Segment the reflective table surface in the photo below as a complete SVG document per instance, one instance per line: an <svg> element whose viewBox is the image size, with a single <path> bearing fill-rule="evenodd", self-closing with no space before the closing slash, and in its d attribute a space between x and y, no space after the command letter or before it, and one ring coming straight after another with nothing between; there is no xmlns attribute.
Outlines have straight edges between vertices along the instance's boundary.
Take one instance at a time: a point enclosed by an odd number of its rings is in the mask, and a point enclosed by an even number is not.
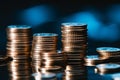
<svg viewBox="0 0 120 80"><path fill-rule="evenodd" d="M12 63L12 60L11 62L0 65L0 80L71 80L71 79L67 79L69 78L65 79L64 72L62 72L56 73L57 77L57 79L41 79L40 76L41 75L36 75L36 73L31 71L33 70L32 67L28 66L25 66L25 63L24 66L20 66L24 64L16 64ZM93 66L89 67L85 67L87 68L87 75L85 72L86 76L84 76L84 79L82 77L81 79L79 78L78 80L116 80L120 80L120 74L119 72L110 74L100 74L95 72L95 67ZM78 76L76 77L81 77L82 76ZM77 80L76 79L72 79L73 80Z"/></svg>

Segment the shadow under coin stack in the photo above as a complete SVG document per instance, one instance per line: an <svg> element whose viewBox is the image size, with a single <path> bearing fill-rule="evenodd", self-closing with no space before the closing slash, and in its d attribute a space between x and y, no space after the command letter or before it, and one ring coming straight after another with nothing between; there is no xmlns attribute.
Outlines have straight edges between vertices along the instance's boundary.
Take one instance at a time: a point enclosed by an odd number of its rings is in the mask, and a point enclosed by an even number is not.
<svg viewBox="0 0 120 80"><path fill-rule="evenodd" d="M31 44L32 36L32 30L30 26L22 25L10 25L12 26L8 26L7 29L7 56L12 57L14 59L29 59L30 57Z"/></svg>
<svg viewBox="0 0 120 80"><path fill-rule="evenodd" d="M100 57L100 58L105 59L107 60L105 60L106 62L107 63L120 63L119 59L120 61L120 48L110 47L100 47L95 50L98 52L98 53Z"/></svg>
<svg viewBox="0 0 120 80"><path fill-rule="evenodd" d="M86 68L84 65L84 58L86 54L87 50L87 25L85 24L69 23L63 23L61 28L62 30L62 48L64 55L65 53L66 60L67 66L66 64L65 76L65 80L82 80L80 79L85 80L86 78L86 73L87 75Z"/></svg>
<svg viewBox="0 0 120 80"><path fill-rule="evenodd" d="M45 72L60 71L62 70L62 67L58 65L61 60L63 60L61 56L58 54L57 53L57 41L58 35L53 33L37 33L33 35L32 51L32 63L34 70L36 70L40 69L39 70L44 73ZM38 64L40 65L35 65ZM37 72L39 71L35 71ZM36 67L37 66L39 67Z"/></svg>
<svg viewBox="0 0 120 80"><path fill-rule="evenodd" d="M31 72L30 61L28 60L15 60L11 61L8 65L9 77L10 80L31 80Z"/></svg>

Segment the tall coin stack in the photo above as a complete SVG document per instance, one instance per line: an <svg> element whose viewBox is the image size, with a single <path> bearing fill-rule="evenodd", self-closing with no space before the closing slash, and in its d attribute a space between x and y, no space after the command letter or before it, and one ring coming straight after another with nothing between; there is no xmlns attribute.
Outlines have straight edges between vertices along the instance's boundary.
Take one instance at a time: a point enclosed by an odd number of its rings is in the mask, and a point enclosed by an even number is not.
<svg viewBox="0 0 120 80"><path fill-rule="evenodd" d="M37 33L33 35L32 51L32 64L34 68L37 67L35 68L39 68L37 69L33 69L36 70L40 69L42 71L40 72L49 71L61 70L61 67L57 65L62 58L57 54L57 41L58 35L53 33ZM36 64L40 64L36 66L35 66Z"/></svg>
<svg viewBox="0 0 120 80"><path fill-rule="evenodd" d="M101 58L107 59L106 60L106 62L111 63L109 62L114 63L120 63L119 59L120 61L120 48L112 47L98 47L96 50Z"/></svg>
<svg viewBox="0 0 120 80"><path fill-rule="evenodd" d="M32 37L31 34L32 36L32 31L30 26L22 25L11 25L7 27L7 55L13 58L14 59L21 59L19 60L24 59L29 59L30 55L31 45L31 41Z"/></svg>
<svg viewBox="0 0 120 80"><path fill-rule="evenodd" d="M86 69L84 65L84 58L86 54L87 48L87 26L86 24L70 23L63 23L61 28L62 30L62 48L63 52L65 55L67 64L66 67L65 74L67 77L71 77L72 78L68 80L72 80L73 76L75 78L77 76L86 76ZM79 80L78 78L77 80Z"/></svg>

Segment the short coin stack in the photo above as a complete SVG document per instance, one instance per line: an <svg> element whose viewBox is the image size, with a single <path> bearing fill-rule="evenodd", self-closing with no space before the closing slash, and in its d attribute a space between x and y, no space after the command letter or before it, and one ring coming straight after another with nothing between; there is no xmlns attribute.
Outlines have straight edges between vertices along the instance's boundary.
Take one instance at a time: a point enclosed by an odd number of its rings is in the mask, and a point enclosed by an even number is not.
<svg viewBox="0 0 120 80"><path fill-rule="evenodd" d="M76 76L84 76L85 72L86 74L86 69L84 65L84 58L86 54L87 50L87 26L86 24L70 23L63 23L61 28L62 30L62 48L63 52L65 55L67 64L65 72L67 76L68 75L73 76L73 75Z"/></svg>
<svg viewBox="0 0 120 80"><path fill-rule="evenodd" d="M119 63L120 61L119 62L120 58L120 48L110 47L100 47L96 49L96 50L101 58L107 59L105 60L110 63L111 61L111 63L114 62Z"/></svg>
<svg viewBox="0 0 120 80"><path fill-rule="evenodd" d="M60 61L63 60L61 56L58 54L57 53L57 41L58 35L53 33L37 33L33 35L32 51L32 62L33 60L32 64L35 64L32 66L35 66L36 63L37 65L39 61L39 67L38 67L42 72L47 71L55 71L63 69L59 66L56 64L59 64Z"/></svg>
<svg viewBox="0 0 120 80"><path fill-rule="evenodd" d="M102 58L101 58L97 55L89 55L85 57L85 65L88 66L94 66L98 64L105 63L106 61L106 59Z"/></svg>
<svg viewBox="0 0 120 80"><path fill-rule="evenodd" d="M107 63L105 64L101 64L97 65L95 71L96 69L96 72L102 75L102 74L111 73L115 73L120 71L120 65L119 64L111 63Z"/></svg>
<svg viewBox="0 0 120 80"><path fill-rule="evenodd" d="M7 29L7 56L9 56L13 58L14 59L26 59L30 58L31 43L32 37L32 31L30 26L22 25L10 25L12 26L8 26Z"/></svg>

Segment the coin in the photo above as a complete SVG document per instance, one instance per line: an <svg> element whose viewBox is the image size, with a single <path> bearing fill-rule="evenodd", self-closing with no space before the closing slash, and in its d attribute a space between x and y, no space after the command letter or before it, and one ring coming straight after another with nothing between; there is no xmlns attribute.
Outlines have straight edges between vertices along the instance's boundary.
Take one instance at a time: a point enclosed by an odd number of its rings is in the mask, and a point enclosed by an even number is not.
<svg viewBox="0 0 120 80"><path fill-rule="evenodd" d="M70 28L75 28L73 27L82 28L87 28L87 25L86 24L78 23L62 23L62 27L63 26Z"/></svg>
<svg viewBox="0 0 120 80"><path fill-rule="evenodd" d="M96 65L96 68L97 72L103 74L108 73L112 73L119 72L120 68L120 65L119 64L111 63L107 63L105 64L100 64Z"/></svg>
<svg viewBox="0 0 120 80"><path fill-rule="evenodd" d="M11 33L16 32L23 33L26 32L24 33L28 32L26 33L31 32L31 26L23 25L10 25L9 27L8 25L7 32L13 32Z"/></svg>
<svg viewBox="0 0 120 80"><path fill-rule="evenodd" d="M101 52L117 52L115 51L119 52L118 51L120 52L120 48L110 47L100 47L96 49L98 50L96 51Z"/></svg>
<svg viewBox="0 0 120 80"><path fill-rule="evenodd" d="M120 48L112 47L99 47L97 48L96 49L96 50L101 58L102 58L106 59L109 64L109 62L118 63L119 62L120 54Z"/></svg>

